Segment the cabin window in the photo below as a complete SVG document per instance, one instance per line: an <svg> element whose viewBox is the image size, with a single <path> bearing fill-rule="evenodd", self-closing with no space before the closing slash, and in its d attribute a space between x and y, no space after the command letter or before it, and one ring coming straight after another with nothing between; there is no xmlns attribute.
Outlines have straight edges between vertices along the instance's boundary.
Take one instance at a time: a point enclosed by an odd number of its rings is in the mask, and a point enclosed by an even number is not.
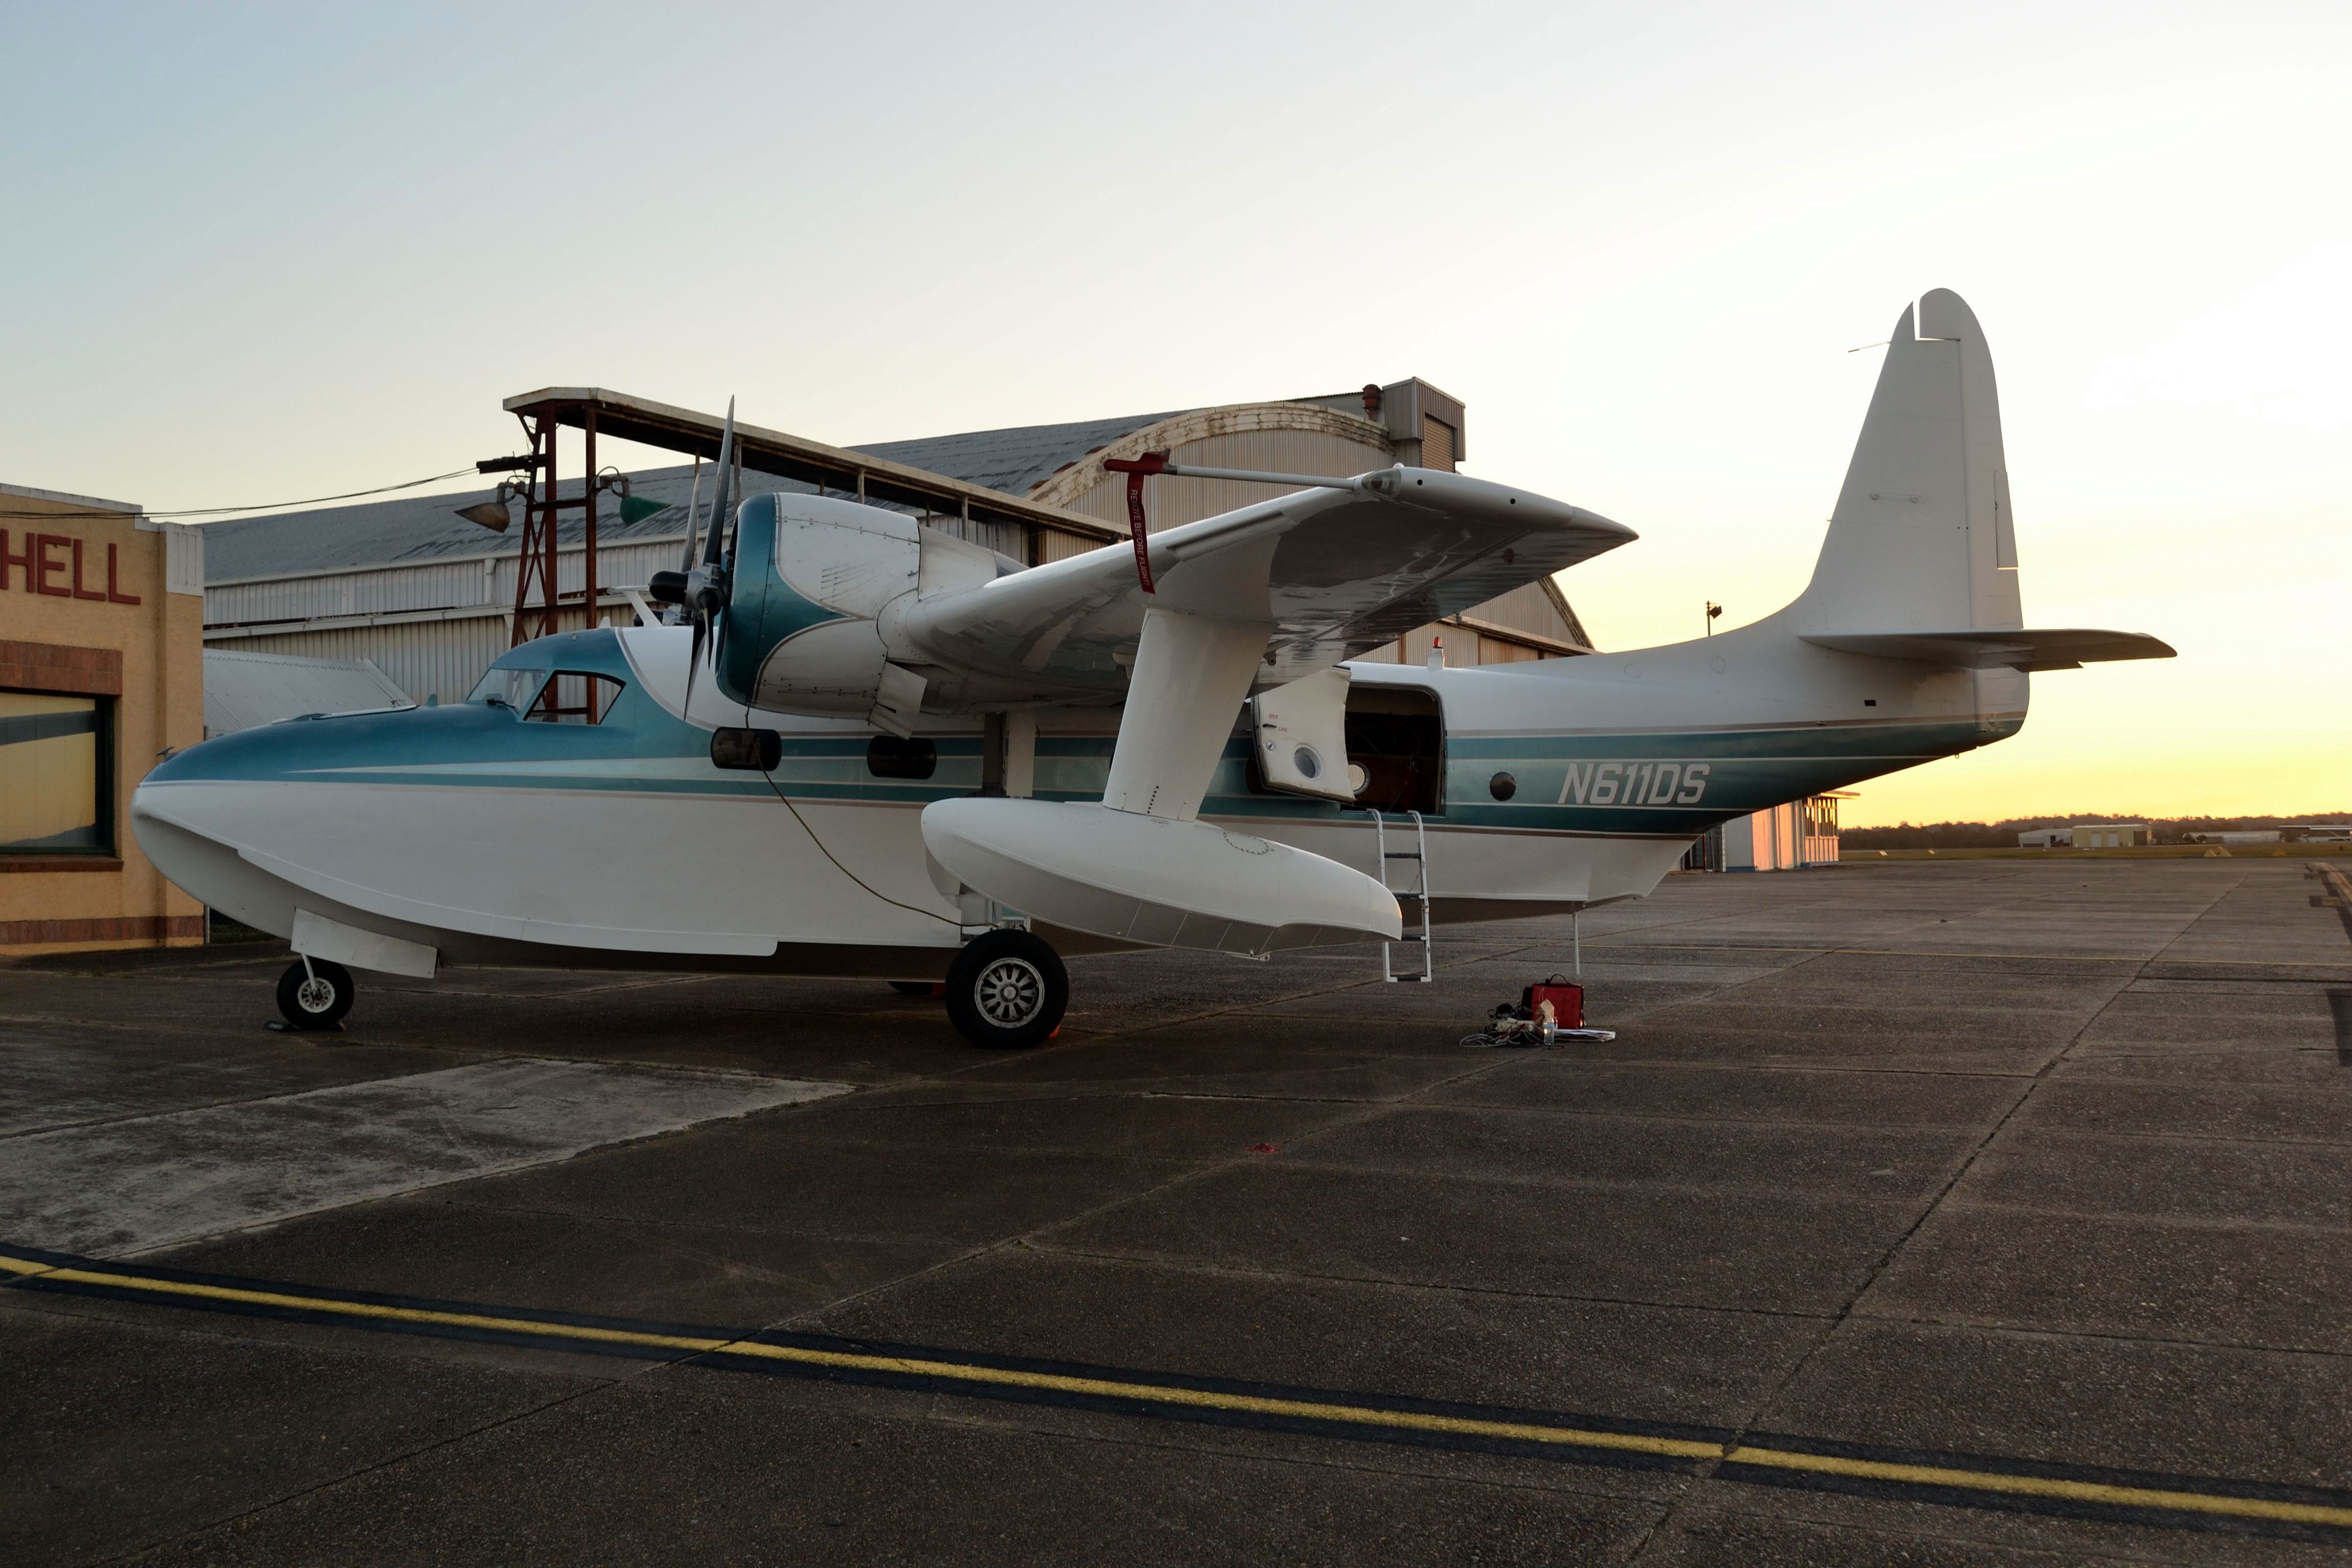
<svg viewBox="0 0 2352 1568"><path fill-rule="evenodd" d="M1430 816L1443 813L1444 729L1440 703L1434 693L1416 689L1364 684L1350 687L1344 729L1349 761L1364 770L1368 781L1353 803L1359 807L1398 814L1414 810Z"/></svg>
<svg viewBox="0 0 2352 1568"><path fill-rule="evenodd" d="M114 849L109 783L111 771L111 699L0 690L0 851L10 854L111 855Z"/></svg>
<svg viewBox="0 0 2352 1568"><path fill-rule="evenodd" d="M933 776L937 764L937 749L931 739L904 738L880 733L870 741L866 757L869 773L879 778L927 780Z"/></svg>
<svg viewBox="0 0 2352 1568"><path fill-rule="evenodd" d="M468 702L499 704L520 711L529 706L547 675L545 669L494 668L485 673L468 696Z"/></svg>
<svg viewBox="0 0 2352 1568"><path fill-rule="evenodd" d="M556 671L551 676L525 716L530 721L591 725L602 722L608 716L625 684L611 677L580 672Z"/></svg>

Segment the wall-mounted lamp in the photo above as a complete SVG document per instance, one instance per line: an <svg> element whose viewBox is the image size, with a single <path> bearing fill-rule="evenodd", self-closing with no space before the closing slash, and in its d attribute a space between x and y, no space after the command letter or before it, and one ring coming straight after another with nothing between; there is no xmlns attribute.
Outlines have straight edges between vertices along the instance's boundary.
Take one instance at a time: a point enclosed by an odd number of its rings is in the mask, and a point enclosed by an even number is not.
<svg viewBox="0 0 2352 1568"><path fill-rule="evenodd" d="M493 531L505 532L511 523L511 513L507 503L510 498L524 496L528 491L528 481L502 481L491 500L456 510L456 515Z"/></svg>
<svg viewBox="0 0 2352 1568"><path fill-rule="evenodd" d="M614 468L608 468L596 476L598 489L618 492L620 499L618 510L623 525L635 525L670 509L673 503L633 497L630 478Z"/></svg>

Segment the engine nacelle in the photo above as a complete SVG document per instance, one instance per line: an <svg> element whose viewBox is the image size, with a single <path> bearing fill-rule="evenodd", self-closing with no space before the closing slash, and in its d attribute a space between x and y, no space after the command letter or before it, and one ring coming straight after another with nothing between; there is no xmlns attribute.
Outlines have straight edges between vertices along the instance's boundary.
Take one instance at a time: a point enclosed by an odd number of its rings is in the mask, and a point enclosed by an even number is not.
<svg viewBox="0 0 2352 1568"><path fill-rule="evenodd" d="M889 602L917 588L922 547L917 523L896 513L831 498L773 493L747 500L738 513L734 566L718 680L730 698L775 711L864 717L874 708L889 662L876 621Z"/></svg>

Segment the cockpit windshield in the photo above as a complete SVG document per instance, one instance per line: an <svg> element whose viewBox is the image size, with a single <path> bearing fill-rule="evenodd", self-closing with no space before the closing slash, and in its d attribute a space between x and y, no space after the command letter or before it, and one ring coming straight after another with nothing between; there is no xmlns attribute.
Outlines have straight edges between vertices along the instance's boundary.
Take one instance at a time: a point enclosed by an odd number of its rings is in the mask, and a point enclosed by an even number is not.
<svg viewBox="0 0 2352 1568"><path fill-rule="evenodd" d="M545 668L493 668L486 672L467 697L469 702L498 704L520 711L528 708L550 673Z"/></svg>

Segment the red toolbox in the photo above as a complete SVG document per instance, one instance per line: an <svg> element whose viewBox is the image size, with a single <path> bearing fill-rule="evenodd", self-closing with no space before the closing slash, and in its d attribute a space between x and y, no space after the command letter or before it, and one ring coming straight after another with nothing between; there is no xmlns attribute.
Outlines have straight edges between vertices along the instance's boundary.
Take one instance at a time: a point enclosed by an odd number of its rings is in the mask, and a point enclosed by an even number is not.
<svg viewBox="0 0 2352 1568"><path fill-rule="evenodd" d="M1521 1005L1531 1018L1539 1017L1539 1005L1549 1001L1553 1006L1555 1026L1565 1029L1583 1028L1583 988L1562 974L1556 973L1548 980L1524 988Z"/></svg>

